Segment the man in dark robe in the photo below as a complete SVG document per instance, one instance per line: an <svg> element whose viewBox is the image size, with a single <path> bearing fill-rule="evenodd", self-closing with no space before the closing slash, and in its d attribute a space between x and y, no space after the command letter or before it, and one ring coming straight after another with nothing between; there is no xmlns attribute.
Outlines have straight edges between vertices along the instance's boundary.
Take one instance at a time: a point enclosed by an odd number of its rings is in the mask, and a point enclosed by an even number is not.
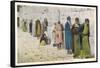
<svg viewBox="0 0 100 68"><path fill-rule="evenodd" d="M42 22L43 28L42 32L43 30L43 32L46 31L47 31L47 29L48 23L47 18L45 18L43 24Z"/></svg>
<svg viewBox="0 0 100 68"><path fill-rule="evenodd" d="M31 35L32 33L32 19L29 24L29 31Z"/></svg>

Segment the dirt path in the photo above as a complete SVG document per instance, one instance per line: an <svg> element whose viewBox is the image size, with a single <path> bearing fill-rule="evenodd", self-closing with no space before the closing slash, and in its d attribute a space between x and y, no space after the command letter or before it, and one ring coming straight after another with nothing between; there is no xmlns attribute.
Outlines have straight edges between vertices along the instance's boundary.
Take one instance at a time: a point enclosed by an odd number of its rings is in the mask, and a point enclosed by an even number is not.
<svg viewBox="0 0 100 68"><path fill-rule="evenodd" d="M63 61L67 60L66 61L70 59L73 59L72 55L67 54L67 51L64 49L59 50L55 47L51 46L53 45L39 46L39 42L38 44L39 41L40 40L35 37L33 37L27 32L22 32L22 31L18 29L17 38L18 43L17 48L17 52L18 50L17 55L18 59L18 63L34 62L38 62L51 61L60 61L65 60Z"/></svg>

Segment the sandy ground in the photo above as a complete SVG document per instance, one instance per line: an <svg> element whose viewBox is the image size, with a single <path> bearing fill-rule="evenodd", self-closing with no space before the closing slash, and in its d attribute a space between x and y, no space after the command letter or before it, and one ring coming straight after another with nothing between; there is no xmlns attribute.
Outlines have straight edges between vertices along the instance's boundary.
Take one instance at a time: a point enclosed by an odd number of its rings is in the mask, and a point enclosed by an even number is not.
<svg viewBox="0 0 100 68"><path fill-rule="evenodd" d="M29 35L31 34L27 32L22 32L22 31L18 29L17 32L17 43L18 41L17 46L17 62L20 63L34 62L38 62L53 61L64 61L62 60L66 61L72 59L73 59L73 55L71 54L69 55L65 49L58 50L57 48L52 46L53 45L39 46L39 39L36 39L38 38L31 36L33 35Z"/></svg>
<svg viewBox="0 0 100 68"><path fill-rule="evenodd" d="M24 19L27 23L27 27L29 28L29 24L31 19L32 19L33 26L32 30L33 28L33 35L34 33L35 26L35 22L38 18L41 22L43 22L45 17L48 19L48 38L49 36L52 40L51 34L52 28L51 28L53 24L57 22L59 17L57 16L59 16L58 9L59 9L61 13L60 14L60 20L64 27L65 25L66 19L69 15L71 18L71 23L74 24L75 22L75 18L78 17L79 17L80 21L80 24L84 23L85 18L89 18L90 22L90 40L91 54L94 55L96 54L96 47L95 43L96 43L94 39L95 39L96 32L95 31L95 24L93 23L96 23L95 16L96 11L94 9L88 10L87 10L83 8L83 11L81 7L80 9L78 8L71 8L73 7L68 8L64 9L66 8L54 7L39 7L29 6L31 7L27 6L23 6L20 10L20 11L16 16L20 17L20 28L23 23L22 22ZM17 62L20 63L38 62L53 61L64 61L62 60L70 62L78 61L77 62L85 60L86 61L88 60L86 59L76 59L74 58L73 60L73 56L72 54L70 55L66 53L68 52L64 49L59 50L55 47L51 46L53 45L39 46L39 39L38 39L35 37L34 37L27 32L22 32L21 30L17 29L17 48L16 46L17 50ZM46 13L44 10L47 8L48 11ZM89 62L91 60L90 58ZM77 10L78 12L75 11ZM44 14L42 13L44 12Z"/></svg>

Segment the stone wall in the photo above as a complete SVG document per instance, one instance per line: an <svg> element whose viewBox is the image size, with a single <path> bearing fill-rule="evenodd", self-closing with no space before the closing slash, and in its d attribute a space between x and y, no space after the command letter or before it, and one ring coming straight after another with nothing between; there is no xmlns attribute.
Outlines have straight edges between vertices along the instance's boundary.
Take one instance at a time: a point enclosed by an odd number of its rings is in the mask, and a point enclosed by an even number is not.
<svg viewBox="0 0 100 68"><path fill-rule="evenodd" d="M74 22L75 17L79 17L80 21L80 23L83 23L85 19L85 18L89 18L90 22L90 40L91 50L92 54L95 54L95 40L94 42L95 34L95 25L94 25L96 22L96 13L95 15L96 11L94 8L67 8L69 7L65 8L65 7L63 8L59 7L61 8L55 7L45 7L41 6L43 7L39 6L27 6L23 5L20 9L19 13L18 11L18 16L20 19L20 24L22 24L23 18L26 22L27 20L27 27L29 28L28 24L30 21L31 19L33 22L32 21L33 25L33 35L34 33L35 22L38 18L41 22L42 23L45 17L46 18L47 18L49 24L48 28L50 29L48 30L49 32L53 29L51 29L53 24L54 23L58 21L60 18L60 20L63 25L63 27L66 21L67 16L71 16L72 25ZM49 35L50 37L52 36L50 35Z"/></svg>

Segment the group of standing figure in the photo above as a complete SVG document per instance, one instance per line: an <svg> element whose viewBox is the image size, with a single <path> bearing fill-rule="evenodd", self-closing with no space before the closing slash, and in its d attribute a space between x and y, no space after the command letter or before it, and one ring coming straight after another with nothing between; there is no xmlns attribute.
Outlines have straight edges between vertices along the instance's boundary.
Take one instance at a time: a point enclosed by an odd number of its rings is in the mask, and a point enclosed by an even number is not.
<svg viewBox="0 0 100 68"><path fill-rule="evenodd" d="M75 22L72 26L71 23L71 18L69 15L67 18L66 24L65 22L64 27L60 22L59 20L56 24L55 22L54 25L52 32L52 35L53 39L50 39L53 40L53 46L58 47L56 48L61 49L62 46L65 45L65 49L66 49L68 54L74 54L72 55L76 58L87 58L91 57L90 47L89 38L90 31L89 28L89 20L90 19L86 18L83 24L80 24L79 18L77 17L75 18ZM42 23L41 25L40 20L36 20L35 23L36 21L35 26L35 35L33 36L38 37L39 37L40 41L40 45L43 45L50 44L50 40L48 37L47 32L48 22L46 18L44 19L44 23ZM29 25L29 32L32 33L32 20ZM23 26L24 26L23 29L24 32L26 28L25 24L26 26L26 21Z"/></svg>
<svg viewBox="0 0 100 68"><path fill-rule="evenodd" d="M65 38L66 42L65 40L66 44L65 42L66 48L68 51L68 53L71 53L71 51L74 55L74 57L87 58L91 57L90 53L90 49L89 36L90 32L89 27L89 20L90 19L86 18L83 24L80 24L79 18L75 18L75 22L72 26L71 28L71 18L69 17L67 17L67 21L65 25Z"/></svg>
<svg viewBox="0 0 100 68"><path fill-rule="evenodd" d="M65 44L65 49L66 49L68 54L74 54L72 55L76 58L87 58L91 57L90 47L89 38L90 31L89 28L89 20L90 19L86 18L83 24L80 24L79 18L77 17L75 18L75 22L72 26L71 23L71 17L69 16L68 15L67 20L65 24L65 29L62 24L59 23L61 22L55 23L54 24L55 26L53 31L54 37L54 46L58 46L56 47L60 48L62 47L60 46Z"/></svg>
<svg viewBox="0 0 100 68"><path fill-rule="evenodd" d="M50 39L48 38L48 36L47 36L47 26L48 26L48 21L47 21L47 18L44 18L44 21L41 23L40 20L38 19L35 21L35 24L34 24L35 26L33 26L33 23L32 23L34 21L30 20L29 24L28 24L28 27L27 27L27 22L23 20L23 23L22 23L22 30L25 32L29 31L29 32L32 36L37 37L40 40L40 44L41 46L45 46L46 44L50 44ZM33 33L33 29L34 29L34 35L32 34ZM28 27L29 27L29 30L28 30ZM33 28L33 27L35 27Z"/></svg>

